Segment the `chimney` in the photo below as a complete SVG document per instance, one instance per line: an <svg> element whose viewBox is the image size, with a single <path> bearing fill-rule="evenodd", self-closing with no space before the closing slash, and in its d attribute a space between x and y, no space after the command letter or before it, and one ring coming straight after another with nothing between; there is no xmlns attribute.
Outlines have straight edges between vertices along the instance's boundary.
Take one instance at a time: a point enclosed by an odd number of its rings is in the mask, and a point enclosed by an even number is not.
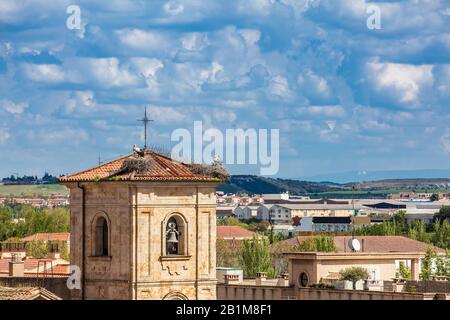
<svg viewBox="0 0 450 320"><path fill-rule="evenodd" d="M256 285L260 286L261 285L266 281L267 277L267 273L265 272L257 272L256 276L256 280L255 281Z"/></svg>
<svg viewBox="0 0 450 320"><path fill-rule="evenodd" d="M12 277L23 277L24 275L24 262L20 259L20 255L14 253L13 252L11 261L9 261L9 276Z"/></svg>
<svg viewBox="0 0 450 320"><path fill-rule="evenodd" d="M224 277L224 281L225 285L229 285L238 284L239 282L239 275L237 274L225 274Z"/></svg>
<svg viewBox="0 0 450 320"><path fill-rule="evenodd" d="M289 277L287 273L285 273L279 276L278 277L277 286L289 286Z"/></svg>

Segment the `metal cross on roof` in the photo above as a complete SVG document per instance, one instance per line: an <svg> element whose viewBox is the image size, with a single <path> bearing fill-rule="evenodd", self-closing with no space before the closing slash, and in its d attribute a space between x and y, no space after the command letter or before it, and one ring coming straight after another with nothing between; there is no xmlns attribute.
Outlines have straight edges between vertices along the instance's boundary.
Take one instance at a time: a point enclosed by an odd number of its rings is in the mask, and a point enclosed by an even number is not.
<svg viewBox="0 0 450 320"><path fill-rule="evenodd" d="M136 120L144 123L144 141L145 139L144 150L148 149L147 148L147 125L149 122L153 122L154 120L148 118L147 113L147 107L145 107L145 109L144 118L142 119Z"/></svg>

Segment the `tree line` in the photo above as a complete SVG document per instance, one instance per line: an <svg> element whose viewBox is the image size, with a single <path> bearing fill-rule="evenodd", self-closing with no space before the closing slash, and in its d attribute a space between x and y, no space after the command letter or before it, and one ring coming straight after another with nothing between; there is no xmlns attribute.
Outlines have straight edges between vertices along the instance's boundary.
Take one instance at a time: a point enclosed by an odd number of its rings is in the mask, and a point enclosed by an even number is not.
<svg viewBox="0 0 450 320"><path fill-rule="evenodd" d="M22 238L37 233L45 233L68 232L70 231L70 216L68 208L56 208L52 209L46 208L35 208L28 204L19 204L9 203L0 207L0 241L4 241L11 238Z"/></svg>
<svg viewBox="0 0 450 320"><path fill-rule="evenodd" d="M450 206L443 206L440 210L434 217L434 221L431 223L426 223L421 220L412 221L411 223L407 223L405 211L400 211L394 215L390 221L386 221L382 223L365 226L355 229L355 235L364 236L404 236L419 241L432 244L443 249L450 249Z"/></svg>

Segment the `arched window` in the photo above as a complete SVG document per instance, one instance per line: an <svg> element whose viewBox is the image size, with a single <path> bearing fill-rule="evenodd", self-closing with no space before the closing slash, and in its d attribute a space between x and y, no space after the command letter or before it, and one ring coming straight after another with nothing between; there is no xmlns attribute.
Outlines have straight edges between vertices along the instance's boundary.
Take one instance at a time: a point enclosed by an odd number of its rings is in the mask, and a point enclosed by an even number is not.
<svg viewBox="0 0 450 320"><path fill-rule="evenodd" d="M101 216L96 219L95 226L95 256L109 256L109 232L108 223L105 217Z"/></svg>
<svg viewBox="0 0 450 320"><path fill-rule="evenodd" d="M185 221L182 216L175 214L168 218L166 223L164 227L165 243L165 248L164 253L166 256L181 255L187 255L187 248L186 241L187 231L186 233L187 227Z"/></svg>

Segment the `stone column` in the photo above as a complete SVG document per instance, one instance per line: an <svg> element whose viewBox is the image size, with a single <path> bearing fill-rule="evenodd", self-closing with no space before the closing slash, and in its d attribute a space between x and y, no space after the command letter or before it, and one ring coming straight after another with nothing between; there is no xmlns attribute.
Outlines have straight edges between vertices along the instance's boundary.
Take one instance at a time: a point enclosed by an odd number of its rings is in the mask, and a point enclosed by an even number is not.
<svg viewBox="0 0 450 320"><path fill-rule="evenodd" d="M419 265L419 259L417 258L415 259L411 259L411 279L417 281L419 281L419 276L420 272Z"/></svg>

